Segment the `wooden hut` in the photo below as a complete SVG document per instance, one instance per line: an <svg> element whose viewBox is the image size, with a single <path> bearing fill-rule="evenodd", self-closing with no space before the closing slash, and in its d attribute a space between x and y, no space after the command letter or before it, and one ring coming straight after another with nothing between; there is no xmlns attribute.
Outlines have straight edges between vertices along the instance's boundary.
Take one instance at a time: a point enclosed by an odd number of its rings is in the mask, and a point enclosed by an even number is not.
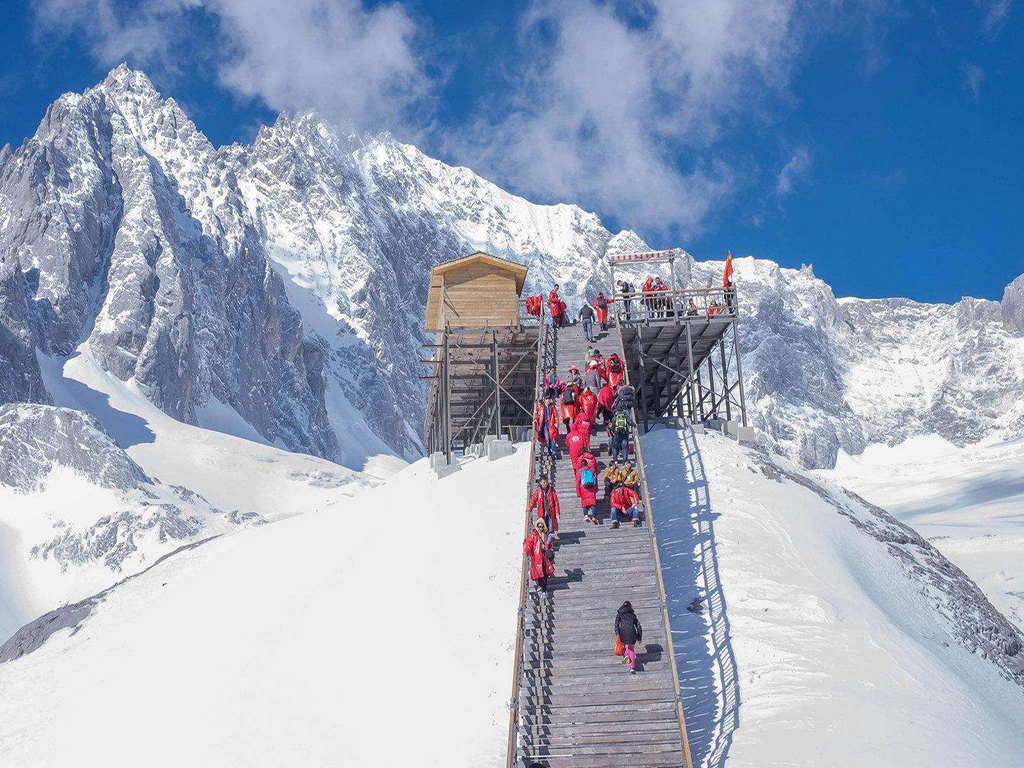
<svg viewBox="0 0 1024 768"><path fill-rule="evenodd" d="M430 363L432 380L424 428L425 442L429 452L444 452L450 461L454 450L465 450L488 434L506 436L531 424L537 378L540 333L539 319L522 313L520 298L528 271L526 266L482 252L475 253L436 265L431 272L424 326L425 331L435 334Z"/></svg>
<svg viewBox="0 0 1024 768"><path fill-rule="evenodd" d="M466 256L439 264L432 269L426 311L425 330L431 332L462 328L480 329L512 327L520 324L520 299L527 273L526 266L479 251Z"/></svg>

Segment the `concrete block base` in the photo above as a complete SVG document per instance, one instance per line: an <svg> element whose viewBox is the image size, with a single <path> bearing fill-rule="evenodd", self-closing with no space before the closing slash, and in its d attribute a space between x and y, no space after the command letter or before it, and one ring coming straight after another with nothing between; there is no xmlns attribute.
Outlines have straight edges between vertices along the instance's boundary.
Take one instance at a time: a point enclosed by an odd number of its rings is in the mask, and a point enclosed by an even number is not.
<svg viewBox="0 0 1024 768"><path fill-rule="evenodd" d="M439 479L460 469L457 459L454 456L451 464L447 463L446 456L443 452L436 452L431 454L429 460L431 468Z"/></svg>
<svg viewBox="0 0 1024 768"><path fill-rule="evenodd" d="M753 444L755 437L754 427L750 426L737 426L736 436L739 443L745 445L749 445Z"/></svg>
<svg viewBox="0 0 1024 768"><path fill-rule="evenodd" d="M488 460L493 461L497 459L512 455L515 451L515 447L509 439L505 438L500 438L493 440L487 444L487 454Z"/></svg>

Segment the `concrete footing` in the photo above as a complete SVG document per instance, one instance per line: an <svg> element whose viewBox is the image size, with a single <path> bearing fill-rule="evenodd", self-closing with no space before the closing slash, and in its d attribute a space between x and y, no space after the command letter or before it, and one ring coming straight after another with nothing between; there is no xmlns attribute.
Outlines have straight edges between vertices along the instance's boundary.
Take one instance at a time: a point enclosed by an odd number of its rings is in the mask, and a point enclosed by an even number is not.
<svg viewBox="0 0 1024 768"><path fill-rule="evenodd" d="M436 452L430 455L429 460L431 468L439 478L443 477L460 469L457 458L453 456L451 464L448 463L445 453L440 452Z"/></svg>
<svg viewBox="0 0 1024 768"><path fill-rule="evenodd" d="M487 458L491 461L511 455L515 452L515 448L511 441L507 438L492 439L489 443L485 440L487 452Z"/></svg>

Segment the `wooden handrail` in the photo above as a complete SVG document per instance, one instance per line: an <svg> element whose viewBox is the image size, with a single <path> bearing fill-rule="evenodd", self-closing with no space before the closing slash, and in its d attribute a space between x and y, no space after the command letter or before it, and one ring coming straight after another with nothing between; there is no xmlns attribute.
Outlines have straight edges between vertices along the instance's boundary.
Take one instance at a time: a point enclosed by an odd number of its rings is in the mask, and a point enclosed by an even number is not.
<svg viewBox="0 0 1024 768"><path fill-rule="evenodd" d="M529 569L529 560L524 553L522 557L519 604L517 609L516 640L514 654L512 694L510 705L509 727L506 764L507 768L514 768L517 754L517 727L519 704L519 688L522 666L523 622L525 611ZM537 344L537 362L535 380L535 392L540 393L542 361L545 335L549 326L542 324ZM528 505L535 478L537 439L531 439L531 445L528 476L526 487L526 501ZM531 528L531 514L528 509L525 515L524 541Z"/></svg>
<svg viewBox="0 0 1024 768"><path fill-rule="evenodd" d="M680 685L667 603L667 597L662 574L651 496L647 482L639 436L639 432L635 431L634 445L636 449L637 469L642 487L647 520L647 527L651 539L655 560L656 573L662 611L662 616L667 642L667 647L675 690L675 694L686 768L693 768L680 690ZM623 360L627 360L624 341L620 332L620 354ZM632 386L629 379L629 365L623 365L626 384ZM633 424L637 424L635 406L632 410ZM641 394L637 390L637 398Z"/></svg>

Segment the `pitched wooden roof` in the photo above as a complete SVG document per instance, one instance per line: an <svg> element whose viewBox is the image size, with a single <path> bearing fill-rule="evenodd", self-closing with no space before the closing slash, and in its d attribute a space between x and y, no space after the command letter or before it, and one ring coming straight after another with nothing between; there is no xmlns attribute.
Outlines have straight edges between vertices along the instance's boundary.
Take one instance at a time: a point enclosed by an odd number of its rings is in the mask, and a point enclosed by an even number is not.
<svg viewBox="0 0 1024 768"><path fill-rule="evenodd" d="M514 273L516 278L517 293L521 294L528 269L525 265L481 251L477 251L468 255L441 262L433 268L432 275L441 274L451 270L478 262L487 263Z"/></svg>

